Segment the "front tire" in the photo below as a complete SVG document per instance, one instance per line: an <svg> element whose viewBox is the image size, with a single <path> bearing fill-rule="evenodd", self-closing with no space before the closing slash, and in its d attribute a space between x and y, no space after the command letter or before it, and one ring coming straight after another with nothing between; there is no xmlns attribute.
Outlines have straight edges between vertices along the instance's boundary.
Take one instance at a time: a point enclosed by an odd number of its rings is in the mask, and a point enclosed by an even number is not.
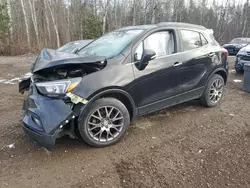
<svg viewBox="0 0 250 188"><path fill-rule="evenodd" d="M112 145L119 141L125 133L130 123L130 116L128 111L125 105L120 101L114 98L103 98L97 100L91 104L85 109L81 113L79 117L78 124L78 129L81 136L84 141L88 144L92 146L99 147L104 147Z"/></svg>
<svg viewBox="0 0 250 188"><path fill-rule="evenodd" d="M224 89L225 83L223 77L217 74L214 74L210 79L203 94L201 98L201 104L207 107L214 107L218 105L221 100L222 97L224 93Z"/></svg>

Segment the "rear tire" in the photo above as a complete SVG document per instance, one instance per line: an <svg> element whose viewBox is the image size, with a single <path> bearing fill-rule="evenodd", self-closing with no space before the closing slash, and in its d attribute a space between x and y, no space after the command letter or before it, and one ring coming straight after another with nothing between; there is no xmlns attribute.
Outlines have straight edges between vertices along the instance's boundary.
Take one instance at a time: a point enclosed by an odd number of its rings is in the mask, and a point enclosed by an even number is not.
<svg viewBox="0 0 250 188"><path fill-rule="evenodd" d="M220 102L222 97L223 97L224 92L224 88L225 84L223 77L217 74L214 74L210 79L202 96L200 99L201 102L203 106L209 107L213 107L217 106Z"/></svg>
<svg viewBox="0 0 250 188"><path fill-rule="evenodd" d="M92 146L99 147L104 147L112 145L119 141L125 133L130 123L130 116L128 111L125 105L120 101L114 98L103 98L97 100L91 104L85 109L81 113L78 120L78 130L83 140L88 144Z"/></svg>

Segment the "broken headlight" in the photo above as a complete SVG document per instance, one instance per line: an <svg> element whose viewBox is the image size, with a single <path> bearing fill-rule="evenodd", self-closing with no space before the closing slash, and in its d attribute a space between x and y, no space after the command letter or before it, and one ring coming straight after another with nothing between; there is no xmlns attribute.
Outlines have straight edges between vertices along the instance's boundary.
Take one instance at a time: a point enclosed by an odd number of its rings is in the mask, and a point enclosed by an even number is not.
<svg viewBox="0 0 250 188"><path fill-rule="evenodd" d="M71 79L67 79L56 81L40 82L36 83L36 85L39 91L43 94L51 97L55 97L59 95L66 94L64 93L70 92L79 84L82 78L75 78Z"/></svg>

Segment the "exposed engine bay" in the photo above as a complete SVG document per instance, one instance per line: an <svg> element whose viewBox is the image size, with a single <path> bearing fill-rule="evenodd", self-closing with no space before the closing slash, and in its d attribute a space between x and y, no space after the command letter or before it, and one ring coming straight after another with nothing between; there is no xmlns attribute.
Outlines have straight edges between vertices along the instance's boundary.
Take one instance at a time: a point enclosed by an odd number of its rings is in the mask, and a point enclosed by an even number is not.
<svg viewBox="0 0 250 188"><path fill-rule="evenodd" d="M32 74L28 77L24 77L22 81L19 84L19 92L23 93L24 91L28 90L31 82L31 76L32 78L32 82L36 83L39 82L45 82L54 81L73 78L82 77L95 72L102 70L107 64L106 57L100 56L90 56L84 57L77 54L73 54L61 52L55 50L47 49L43 49L41 53L31 67L31 72Z"/></svg>
<svg viewBox="0 0 250 188"><path fill-rule="evenodd" d="M87 57L83 57L77 54L71 54L49 49L43 49L41 53L34 63L31 69L32 72L35 76L35 78L40 79L44 79L47 81L51 81L59 79L64 79L77 77L81 77L94 72L98 71L102 69L106 66L106 61L105 57L91 56Z"/></svg>
<svg viewBox="0 0 250 188"><path fill-rule="evenodd" d="M40 71L34 74L33 75L34 82L43 81L51 81L63 79L73 78L78 77L82 77L91 73L101 70L100 68L82 65L76 65L72 66L68 65L63 68L53 68L48 70Z"/></svg>

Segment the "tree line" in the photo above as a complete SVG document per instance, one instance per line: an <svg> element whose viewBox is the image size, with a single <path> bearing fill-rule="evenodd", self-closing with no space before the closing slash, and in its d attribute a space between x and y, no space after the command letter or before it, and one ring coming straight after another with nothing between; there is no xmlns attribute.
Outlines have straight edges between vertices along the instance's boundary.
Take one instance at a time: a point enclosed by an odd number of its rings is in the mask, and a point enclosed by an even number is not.
<svg viewBox="0 0 250 188"><path fill-rule="evenodd" d="M70 41L85 39L94 39L106 32L125 26L149 24L172 21L177 22L184 22L198 24L214 30L215 38L222 44L227 42L236 37L250 37L250 5L248 0L243 3L239 0L145 0L0 0L0 55L14 55L32 52L39 52L43 47L52 48L56 48Z"/></svg>

